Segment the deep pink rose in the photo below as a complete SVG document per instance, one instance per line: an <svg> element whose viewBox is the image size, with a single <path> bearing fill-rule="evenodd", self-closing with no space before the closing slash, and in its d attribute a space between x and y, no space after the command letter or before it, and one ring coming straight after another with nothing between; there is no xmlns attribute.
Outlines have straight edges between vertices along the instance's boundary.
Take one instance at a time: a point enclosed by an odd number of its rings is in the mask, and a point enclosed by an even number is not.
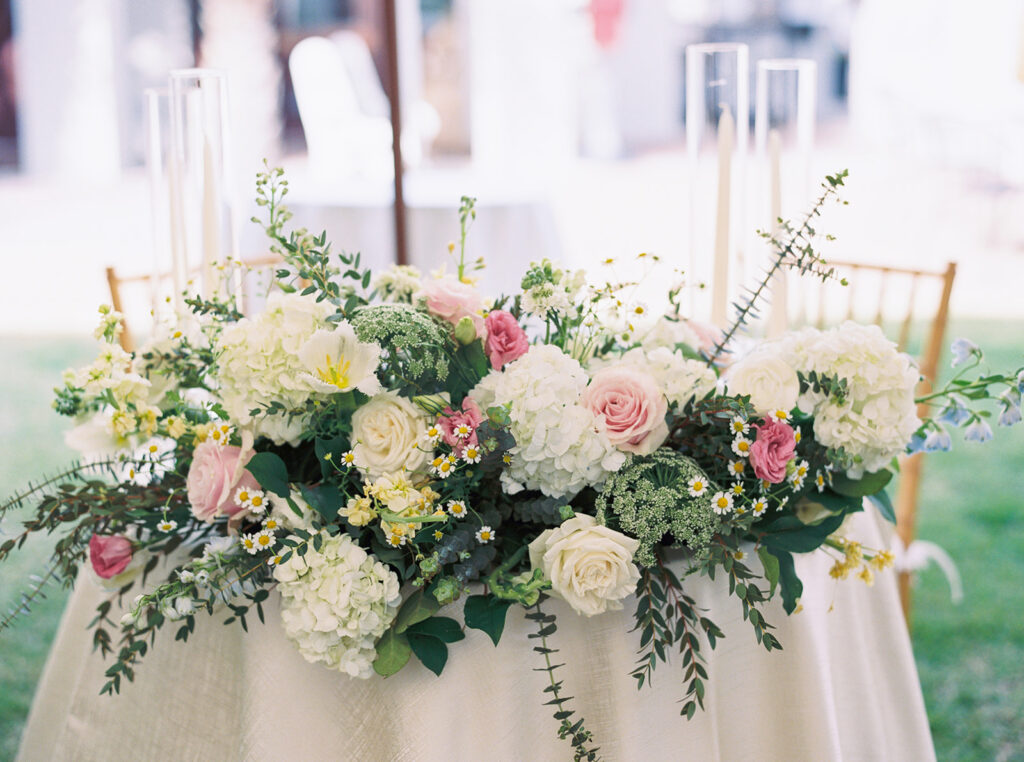
<svg viewBox="0 0 1024 762"><path fill-rule="evenodd" d="M421 295L425 297L428 311L448 322L455 327L463 317L469 317L472 321L478 338L483 340L486 336L486 330L482 313L485 301L476 288L451 276L445 276L426 282Z"/></svg>
<svg viewBox="0 0 1024 762"><path fill-rule="evenodd" d="M750 461L756 476L773 484L781 483L786 477L786 465L794 456L796 443L793 429L787 424L769 417L763 424L754 427L757 431L756 440L750 447Z"/></svg>
<svg viewBox="0 0 1024 762"><path fill-rule="evenodd" d="M492 310L485 320L487 335L485 346L486 352L493 368L500 371L505 363L514 361L526 353L529 348L529 342L526 334L512 314L504 310Z"/></svg>
<svg viewBox="0 0 1024 762"><path fill-rule="evenodd" d="M438 424L442 431L442 438L444 442L459 451L467 445L476 446L478 442L476 430L483 421L484 416L476 401L467 396L463 401L462 410L458 411L446 406L438 420ZM463 425L467 426L470 431L468 436L460 438L456 432L458 428Z"/></svg>
<svg viewBox="0 0 1024 762"><path fill-rule="evenodd" d="M123 572L131 562L133 555L132 542L125 537L118 535L94 535L89 540L89 554L92 567L96 574L103 579L109 579Z"/></svg>
<svg viewBox="0 0 1024 762"><path fill-rule="evenodd" d="M243 509L234 502L234 495L238 488L258 489L259 485L251 474L243 468L252 456L251 450L244 455L241 448L228 445L220 445L208 440L197 445L187 479L187 494L194 516L201 521L212 522L215 517L221 514L231 516Z"/></svg>
<svg viewBox="0 0 1024 762"><path fill-rule="evenodd" d="M667 410L667 401L659 388L649 376L633 368L609 367L597 372L581 396L582 404L588 408L603 425L609 440L620 450L643 455L651 453L663 443L669 433L665 420Z"/></svg>

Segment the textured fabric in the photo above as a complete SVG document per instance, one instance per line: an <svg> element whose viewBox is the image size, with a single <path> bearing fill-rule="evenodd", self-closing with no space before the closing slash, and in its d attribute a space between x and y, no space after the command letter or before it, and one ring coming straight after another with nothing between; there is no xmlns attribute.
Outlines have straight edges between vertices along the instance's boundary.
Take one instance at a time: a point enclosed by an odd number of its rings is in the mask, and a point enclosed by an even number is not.
<svg viewBox="0 0 1024 762"><path fill-rule="evenodd" d="M519 609L512 609L499 647L477 630L452 647L443 677L437 678L414 660L391 679L356 680L305 662L284 638L272 594L265 627L253 621L249 634L204 617L197 624L195 640L186 645L172 642L174 628L167 629L119 697L99 697L104 668L84 630L101 595L84 581L72 597L36 697L19 758L25 762L40 760L439 760L571 760L569 743L558 740L544 689L547 679L526 635L534 628ZM756 642L724 580L687 579L686 588L728 635L708 657L707 710L688 723L679 713L682 684L678 663L658 666L652 686L638 692L630 673L639 643L637 633L630 633L632 607L590 619L577 616L564 604L550 600L546 609L558 615L558 630L549 642L565 665L558 673L606 760L927 761L935 757L892 571L881 573L873 589L854 579L836 583L827 576L829 560L819 552L797 560L805 586L802 611L788 618L776 602L766 612L785 650L768 654ZM881 528L872 514L857 515L850 534L869 545L879 545Z"/></svg>

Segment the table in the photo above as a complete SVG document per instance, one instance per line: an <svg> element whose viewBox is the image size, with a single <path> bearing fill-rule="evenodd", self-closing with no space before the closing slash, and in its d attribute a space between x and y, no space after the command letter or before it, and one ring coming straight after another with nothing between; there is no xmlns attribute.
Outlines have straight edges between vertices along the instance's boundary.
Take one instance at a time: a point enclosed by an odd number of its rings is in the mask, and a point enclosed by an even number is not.
<svg viewBox="0 0 1024 762"><path fill-rule="evenodd" d="M451 649L444 675L438 678L414 661L392 678L358 681L305 662L283 637L272 594L265 627L253 621L248 635L218 619L200 619L190 644L173 643L173 627L164 632L119 697L99 697L104 672L84 630L100 597L98 589L82 583L70 599L24 734L19 760L223 760L540 761L572 759L568 742L560 741L543 692L547 679L526 636L533 628L518 609L510 610L505 633L497 649L483 633L473 630ZM630 675L639 635L628 632L632 608L587 619L552 599L545 607L558 616L559 629L550 642L566 665L559 673L606 760L703 760L927 762L935 757L909 640L900 610L893 571L880 573L872 589L857 580L835 581L828 577L829 560L821 553L797 558L798 570L804 582L803 611L786 618L778 601L765 611L785 650L768 654L758 645L723 580L689 579L685 586L728 635L708 657L707 711L688 722L678 715L682 685L677 665L660 665L651 687L638 692ZM887 528L874 512L855 515L851 536L877 546Z"/></svg>

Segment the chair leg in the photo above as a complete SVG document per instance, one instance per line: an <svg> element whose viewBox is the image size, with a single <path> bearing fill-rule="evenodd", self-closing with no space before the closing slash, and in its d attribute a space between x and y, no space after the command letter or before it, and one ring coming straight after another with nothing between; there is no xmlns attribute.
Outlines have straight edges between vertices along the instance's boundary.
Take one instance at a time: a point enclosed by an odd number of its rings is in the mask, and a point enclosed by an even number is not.
<svg viewBox="0 0 1024 762"><path fill-rule="evenodd" d="M916 514L918 493L921 480L923 464L923 454L918 453L903 460L900 470L900 478L896 501L896 531L905 548L909 548L916 535ZM911 572L899 572L899 587L901 602L905 618L909 628L911 607Z"/></svg>

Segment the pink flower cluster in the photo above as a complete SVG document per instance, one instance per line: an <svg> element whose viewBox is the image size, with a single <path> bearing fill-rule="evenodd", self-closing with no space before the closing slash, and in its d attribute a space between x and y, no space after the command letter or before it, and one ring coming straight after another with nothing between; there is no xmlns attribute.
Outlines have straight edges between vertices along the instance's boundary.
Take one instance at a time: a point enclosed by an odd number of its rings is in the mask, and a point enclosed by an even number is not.
<svg viewBox="0 0 1024 762"><path fill-rule="evenodd" d="M794 430L787 424L770 417L762 424L755 426L757 433L755 442L750 446L750 461L755 474L759 478L774 484L780 483L785 479L787 463L794 458L796 444Z"/></svg>
<svg viewBox="0 0 1024 762"><path fill-rule="evenodd" d="M466 446L478 446L477 429L484 420L484 416L478 404L471 397L465 397L460 410L455 410L449 406L444 408L437 422L442 432L442 440L460 454ZM460 430L464 427L469 431L466 435L460 436Z"/></svg>

